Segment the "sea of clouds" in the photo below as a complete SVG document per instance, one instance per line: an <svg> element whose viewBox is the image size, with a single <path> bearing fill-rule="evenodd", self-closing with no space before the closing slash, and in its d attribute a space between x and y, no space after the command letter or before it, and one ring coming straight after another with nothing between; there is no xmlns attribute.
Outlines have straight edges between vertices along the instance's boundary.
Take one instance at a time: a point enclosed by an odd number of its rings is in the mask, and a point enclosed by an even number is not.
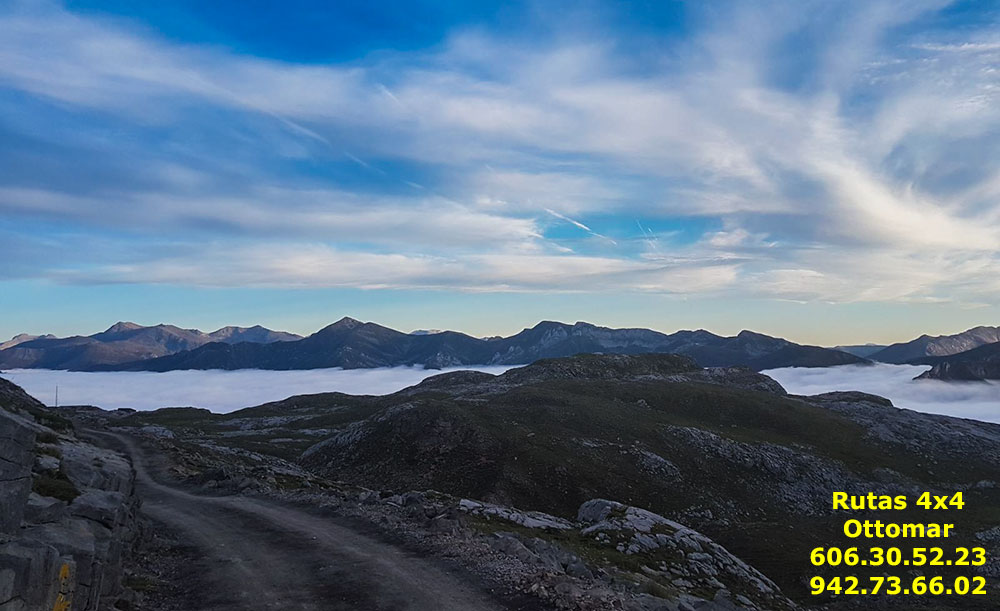
<svg viewBox="0 0 1000 611"><path fill-rule="evenodd" d="M880 364L869 366L850 365L824 368L785 368L769 370L762 372L776 380L792 394L810 395L833 391L862 391L891 399L896 406L923 412L942 414L993 422L1000 422L1000 384L973 382L946 382L934 380L912 380L916 376L930 368L926 366Z"/></svg>
<svg viewBox="0 0 1000 611"><path fill-rule="evenodd" d="M96 405L107 409L128 408L148 410L171 406L195 406L222 413L300 394L331 392L378 395L387 394L418 383L428 376L467 368L499 375L511 367L480 366L428 371L420 367L400 367L346 370L336 369L289 371L241 370L236 371L108 372L77 372L42 370L10 370L1 374L47 404L53 404L57 385L60 405ZM943 414L1000 423L1000 383L953 383L930 380L913 381L914 377L928 368L921 366L878 364L872 366L853 365L823 368L786 368L764 371L792 393L809 395L838 390L857 390L890 398L896 406L924 412Z"/></svg>
<svg viewBox="0 0 1000 611"><path fill-rule="evenodd" d="M163 407L191 406L205 408L220 414L296 395L329 392L377 395L388 394L418 383L428 377L449 371L473 369L498 375L511 367L478 366L438 370L427 370L420 367L400 367L346 370L340 369L325 369L294 371L266 371L262 370L141 372L76 372L33 369L4 371L2 375L48 405L54 404L56 387L58 387L60 405L94 405L107 409L130 408L140 410L151 410Z"/></svg>

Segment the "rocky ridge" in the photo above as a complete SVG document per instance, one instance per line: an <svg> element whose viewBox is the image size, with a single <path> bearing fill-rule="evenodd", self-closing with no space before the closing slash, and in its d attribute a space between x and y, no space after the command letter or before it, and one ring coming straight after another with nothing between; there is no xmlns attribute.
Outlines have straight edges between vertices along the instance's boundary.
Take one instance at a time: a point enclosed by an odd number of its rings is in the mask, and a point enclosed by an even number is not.
<svg viewBox="0 0 1000 611"><path fill-rule="evenodd" d="M674 353L687 355L703 366L739 366L757 370L791 366L814 367L866 363L865 359L837 350L796 344L785 339L744 331L733 337L722 337L706 331L680 331L669 335L647 329L613 329L582 322L573 324L545 321L512 336L482 339L451 331L428 334L404 333L372 323L345 318L301 340L263 344L240 343L234 344L212 343L193 349L153 359L144 359L103 367L110 370L166 371L181 369L256 369L283 370L340 367L344 369L418 365L433 369L469 365L518 365L543 359L566 357L586 353L619 354Z"/></svg>
<svg viewBox="0 0 1000 611"><path fill-rule="evenodd" d="M923 359L954 355L983 346L1000 342L1000 327L978 326L957 334L938 336L923 335L908 342L893 344L869 355L872 360L883 362L899 364L923 362Z"/></svg>
<svg viewBox="0 0 1000 611"><path fill-rule="evenodd" d="M247 343L264 343L302 339L298 335L270 330L260 326L246 328L229 326L207 333L194 329L186 329L164 324L146 327L130 322L118 322L106 330L92 335L61 338L49 335L35 337L22 335L0 345L0 368L38 368L88 370L137 360L164 356L215 342L224 344Z"/></svg>

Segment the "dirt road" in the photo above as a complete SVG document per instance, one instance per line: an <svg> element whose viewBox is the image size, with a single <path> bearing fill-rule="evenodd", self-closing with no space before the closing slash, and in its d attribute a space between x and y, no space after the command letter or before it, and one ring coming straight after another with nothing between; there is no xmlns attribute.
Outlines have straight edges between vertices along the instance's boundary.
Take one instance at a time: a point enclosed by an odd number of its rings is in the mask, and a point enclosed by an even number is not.
<svg viewBox="0 0 1000 611"><path fill-rule="evenodd" d="M348 525L276 503L239 496L211 497L193 494L153 478L157 458L127 437L100 433L100 437L131 453L137 473L137 488L145 515L183 542L194 565L185 568L182 587L185 609L192 611L252 610L479 611L515 610L524 608L521 604L502 600L430 559L419 557L359 532Z"/></svg>

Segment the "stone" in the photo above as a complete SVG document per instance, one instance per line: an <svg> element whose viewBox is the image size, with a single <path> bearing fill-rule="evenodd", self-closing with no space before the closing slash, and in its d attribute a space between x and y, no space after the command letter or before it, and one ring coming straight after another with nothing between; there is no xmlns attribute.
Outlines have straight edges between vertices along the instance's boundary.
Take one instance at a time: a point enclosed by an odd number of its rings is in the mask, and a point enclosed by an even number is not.
<svg viewBox="0 0 1000 611"><path fill-rule="evenodd" d="M10 601L0 607L4 609L52 609L61 589L60 575L67 577L72 571L71 563L62 559L56 549L51 546L35 542L17 540L0 545L0 600Z"/></svg>
<svg viewBox="0 0 1000 611"><path fill-rule="evenodd" d="M119 492L100 490L88 490L76 498L69 506L69 514L92 520L109 529L113 529L123 521L126 509L125 504L126 496Z"/></svg>
<svg viewBox="0 0 1000 611"><path fill-rule="evenodd" d="M39 524L57 522L67 515L67 505L61 500L49 497L42 496L36 493L32 492L29 496L26 507L24 519L27 523L34 524Z"/></svg>
<svg viewBox="0 0 1000 611"><path fill-rule="evenodd" d="M567 565L565 570L568 576L583 579L593 579L594 576L592 572L581 560L577 559L577 560Z"/></svg>
<svg viewBox="0 0 1000 611"><path fill-rule="evenodd" d="M403 506L408 506L415 505L423 503L426 499L424 493L420 492L411 491L402 496L402 502Z"/></svg>
<svg viewBox="0 0 1000 611"><path fill-rule="evenodd" d="M499 518L528 528L564 530L569 530L574 527L569 521L540 512L532 511L522 511L512 508L462 498L459 503L459 510L474 515Z"/></svg>
<svg viewBox="0 0 1000 611"><path fill-rule="evenodd" d="M45 454L40 454L35 457L34 466L35 470L42 472L49 472L58 471L60 466L60 461L57 457Z"/></svg>
<svg viewBox="0 0 1000 611"><path fill-rule="evenodd" d="M515 557L528 564L536 564L541 560L530 550L514 535L510 533L496 533L491 543L494 548L504 553Z"/></svg>
<svg viewBox="0 0 1000 611"><path fill-rule="evenodd" d="M370 490L366 490L359 493L358 497L358 501L362 504L374 504L380 501L380 494L378 491Z"/></svg>
<svg viewBox="0 0 1000 611"><path fill-rule="evenodd" d="M62 470L70 481L79 489L90 488L120 492L124 494L131 494L134 481L134 474L130 463L122 454L80 442L66 442L61 445L62 457Z"/></svg>

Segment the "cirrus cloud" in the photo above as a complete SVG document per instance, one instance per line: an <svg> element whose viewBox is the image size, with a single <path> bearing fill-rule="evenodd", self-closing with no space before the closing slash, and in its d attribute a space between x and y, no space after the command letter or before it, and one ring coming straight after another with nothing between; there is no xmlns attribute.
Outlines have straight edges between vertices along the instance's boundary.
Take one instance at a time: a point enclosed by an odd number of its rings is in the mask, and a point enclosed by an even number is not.
<svg viewBox="0 0 1000 611"><path fill-rule="evenodd" d="M1000 50L988 11L964 28L937 27L951 2L725 2L725 10L691 7L690 32L659 41L662 57L633 52L628 31L566 25L552 38L517 42L484 28L457 27L436 45L408 53L384 48L347 62L305 63L253 55L218 46L169 40L133 20L83 15L51 2L18 3L0 10L0 109L8 173L0 174L0 208L8 222L35 230L59 223L138 251L120 261L39 261L34 275L66 281L388 288L470 290L718 292L803 301L951 301L966 305L996 300L1000 239L1000 87L996 84Z"/></svg>

